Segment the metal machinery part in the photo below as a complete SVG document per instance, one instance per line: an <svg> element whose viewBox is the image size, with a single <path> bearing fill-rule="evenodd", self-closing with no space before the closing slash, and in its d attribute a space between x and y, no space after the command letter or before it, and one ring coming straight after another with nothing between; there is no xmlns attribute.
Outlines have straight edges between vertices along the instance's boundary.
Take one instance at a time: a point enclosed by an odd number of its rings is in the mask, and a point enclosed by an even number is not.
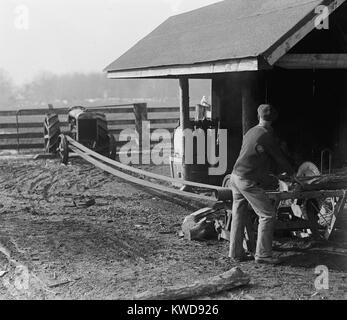
<svg viewBox="0 0 347 320"><path fill-rule="evenodd" d="M218 201L222 201L230 204L232 201L232 191L230 186L230 182L231 176L229 173L228 175L226 175L222 183L222 188L224 189L220 189L215 191L215 195Z"/></svg>
<svg viewBox="0 0 347 320"><path fill-rule="evenodd" d="M338 199L334 198L328 198L324 199L315 201L311 201L310 204L311 209L315 211L318 216L318 224L323 228L328 228L331 224L332 219L335 207ZM321 174L318 168L314 163L310 162L304 162L299 168L298 172L297 177L309 177L320 176Z"/></svg>
<svg viewBox="0 0 347 320"><path fill-rule="evenodd" d="M299 168L298 170L297 177L306 177L317 176L321 175L321 173L318 168L314 163L310 162L304 162Z"/></svg>
<svg viewBox="0 0 347 320"><path fill-rule="evenodd" d="M226 188L230 188L230 184L229 186L230 182L231 176L229 173L228 175L226 175L222 183L222 187Z"/></svg>
<svg viewBox="0 0 347 320"><path fill-rule="evenodd" d="M113 134L110 134L109 137L109 158L113 160L116 160L117 152L117 147L116 140Z"/></svg>
<svg viewBox="0 0 347 320"><path fill-rule="evenodd" d="M69 148L67 138L64 134L61 134L59 137L59 145L57 150L61 160L63 164L67 165L68 164L69 154Z"/></svg>
<svg viewBox="0 0 347 320"><path fill-rule="evenodd" d="M44 124L44 135L45 151L48 153L58 153L63 163L67 164L69 156L69 144L66 135L72 138L90 149L115 160L117 152L117 143L115 138L109 131L105 114L97 112L90 111L83 107L77 106L78 107L73 107L68 110L67 118L69 127L67 132L65 132L66 136L61 134L59 119L57 114L48 114L45 119Z"/></svg>
<svg viewBox="0 0 347 320"><path fill-rule="evenodd" d="M45 117L44 124L44 144L45 152L48 153L56 153L57 151L58 146L59 142L59 136L61 133L60 128L60 124L59 120L58 115L54 114L49 114Z"/></svg>

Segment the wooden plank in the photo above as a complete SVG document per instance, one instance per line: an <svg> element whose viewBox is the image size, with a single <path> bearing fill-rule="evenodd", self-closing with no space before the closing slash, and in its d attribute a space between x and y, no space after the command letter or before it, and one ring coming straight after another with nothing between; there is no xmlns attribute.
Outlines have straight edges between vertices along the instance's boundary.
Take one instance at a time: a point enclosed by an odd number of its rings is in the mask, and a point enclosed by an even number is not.
<svg viewBox="0 0 347 320"><path fill-rule="evenodd" d="M20 129L25 128L43 128L43 122L27 122L23 123L19 122L18 126ZM135 124L135 120L110 120L106 123L111 126L124 125L131 125ZM148 120L152 123L170 123L177 122L178 118L176 119L160 119ZM15 129L17 128L17 124L12 122L13 123L0 123L0 129ZM66 127L69 125L68 122L60 122L61 127Z"/></svg>
<svg viewBox="0 0 347 320"><path fill-rule="evenodd" d="M209 63L205 63L189 65L170 66L166 67L148 68L129 70L109 71L106 76L110 79L116 79L137 78L178 77L188 75L200 75L235 72L248 71L255 71L259 70L258 58L254 57L253 58L231 59L232 60L217 61Z"/></svg>
<svg viewBox="0 0 347 320"><path fill-rule="evenodd" d="M315 199L320 198L325 199L323 198L338 197L343 197L345 191L343 190L331 190L323 191L313 191L291 192L267 192L267 194L270 198L270 199L282 201L286 200L295 199Z"/></svg>
<svg viewBox="0 0 347 320"><path fill-rule="evenodd" d="M111 134L115 134L116 135L121 133L124 129L109 129L109 133ZM174 130L174 128L168 128L170 129L165 129L167 130L172 134ZM158 128L151 128L150 131L152 133L156 130L158 130ZM134 127L130 129L134 129L134 134L135 132L135 127ZM0 138L1 140L1 135Z"/></svg>
<svg viewBox="0 0 347 320"><path fill-rule="evenodd" d="M180 108L178 107L149 107L148 110L148 112L153 113L164 113L179 112L180 110ZM190 112L195 112L195 107L190 106L192 107L189 108Z"/></svg>
<svg viewBox="0 0 347 320"><path fill-rule="evenodd" d="M238 287L248 285L250 282L250 278L247 274L243 273L240 268L234 268L220 275L204 280L200 280L192 284L185 285L172 287L163 289L158 292L152 292L148 291L140 295L136 295L135 300L181 300L214 295L221 292L228 291Z"/></svg>
<svg viewBox="0 0 347 320"><path fill-rule="evenodd" d="M43 132L29 132L27 133L18 133L20 134L14 133L0 134L0 140L15 139L19 138L20 139L28 139L39 138L43 138Z"/></svg>
<svg viewBox="0 0 347 320"><path fill-rule="evenodd" d="M51 114L53 113L58 115L63 114L67 114L68 110L68 108L58 108L56 109L25 109L19 110L16 112L16 116L18 114L19 118L21 116L35 116L42 115ZM1 117L1 112L0 115Z"/></svg>
<svg viewBox="0 0 347 320"><path fill-rule="evenodd" d="M133 119L129 120L107 120L107 125L109 126L113 126L130 125L135 125L135 120Z"/></svg>
<svg viewBox="0 0 347 320"><path fill-rule="evenodd" d="M67 115L69 108L59 108L51 109L41 108L43 109L37 108L39 109L28 109L0 111L0 117L7 116L35 116L49 114L54 113L58 115ZM127 113L131 113L133 109L133 104L128 104L124 105L116 105L106 106L87 108L89 110L95 112L108 113L112 114Z"/></svg>
<svg viewBox="0 0 347 320"><path fill-rule="evenodd" d="M71 137L67 136L67 138L70 144L75 147L91 156L112 166L133 173L138 174L145 177L159 180L174 184L180 183L184 183L189 186L206 189L217 190L225 189L224 188L217 186L191 182L160 175L142 170L129 166L125 165L121 163L108 158L97 153L74 141Z"/></svg>
<svg viewBox="0 0 347 320"><path fill-rule="evenodd" d="M18 126L20 128L35 128L42 127L43 129L43 123L19 123ZM0 129L15 129L17 128L17 124L15 123L0 123Z"/></svg>
<svg viewBox="0 0 347 320"><path fill-rule="evenodd" d="M37 143L19 144L19 149L43 149L44 147L43 141L41 144ZM18 146L17 144L8 144L4 145L0 145L0 150L17 150Z"/></svg>
<svg viewBox="0 0 347 320"><path fill-rule="evenodd" d="M101 109L91 108L87 110L94 111L98 111L99 113L110 114L119 114L126 113L124 114L132 113L133 111L132 104L131 107L123 108L99 108Z"/></svg>
<svg viewBox="0 0 347 320"><path fill-rule="evenodd" d="M347 54L287 54L281 58L277 63L276 61L276 66L288 69L347 69Z"/></svg>
<svg viewBox="0 0 347 320"><path fill-rule="evenodd" d="M4 111L0 111L0 117L15 117L17 115L17 111L13 110L2 110Z"/></svg>
<svg viewBox="0 0 347 320"><path fill-rule="evenodd" d="M317 15L313 10L312 13L307 16L304 21L303 21L298 24L271 47L264 55L265 60L272 66L282 57L288 52L299 42L311 32L315 27L315 23ZM334 0L329 3L326 1L322 4L327 6L330 14L331 14L346 1L344 0Z"/></svg>
<svg viewBox="0 0 347 320"><path fill-rule="evenodd" d="M149 120L151 124L178 124L179 120L179 118L175 118L171 119L148 119L148 122Z"/></svg>
<svg viewBox="0 0 347 320"><path fill-rule="evenodd" d="M131 175L127 174L115 169L110 166L95 159L107 159L107 158L95 153L88 149L88 151L84 152L80 150L86 149L83 146L75 142L74 141L74 145L69 145L69 148L74 152L87 161L100 169L113 175L128 182L144 187L166 193L171 194L171 196L175 195L178 197L185 197L191 199L215 203L216 199L212 197L209 197L198 194L182 191L162 185L137 178ZM72 143L71 139L69 139L69 143ZM90 155L95 155L95 158ZM75 148L77 144L78 148Z"/></svg>

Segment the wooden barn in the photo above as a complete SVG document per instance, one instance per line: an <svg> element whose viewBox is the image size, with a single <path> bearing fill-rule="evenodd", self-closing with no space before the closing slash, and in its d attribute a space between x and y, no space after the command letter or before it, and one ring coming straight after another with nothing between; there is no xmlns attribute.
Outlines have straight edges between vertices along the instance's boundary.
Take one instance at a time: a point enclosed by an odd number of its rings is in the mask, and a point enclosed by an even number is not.
<svg viewBox="0 0 347 320"><path fill-rule="evenodd" d="M344 0L226 0L189 12L171 17L105 69L109 79L142 78L178 78L181 101L181 123L185 129L190 126L189 115L189 79L203 78L212 80L212 119L220 119L220 127L228 130L228 170L231 170L240 150L243 134L257 123L257 109L260 104L265 102L273 104L279 111L280 117L275 126L276 132L287 144L289 152L297 165L305 161L311 161L327 170L326 154L331 156L333 169L347 165L347 5ZM192 179L188 169L185 173L187 179Z"/></svg>

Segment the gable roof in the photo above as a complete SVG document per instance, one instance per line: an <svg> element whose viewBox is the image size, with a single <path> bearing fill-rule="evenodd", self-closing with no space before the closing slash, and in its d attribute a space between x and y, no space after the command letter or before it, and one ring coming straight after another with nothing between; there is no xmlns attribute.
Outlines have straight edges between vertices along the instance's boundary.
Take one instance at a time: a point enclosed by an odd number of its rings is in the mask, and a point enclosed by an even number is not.
<svg viewBox="0 0 347 320"><path fill-rule="evenodd" d="M183 73L191 74L198 73L197 68L204 65L204 72L240 71L240 63L246 63L243 70L257 70L261 68L261 63L271 66L314 28L314 21L317 16L315 9L320 5L329 5L331 13L346 0L226 0L221 2L179 15L171 17L139 42L105 69L111 78L132 77L150 77L170 75L179 75L179 69L183 67ZM223 66L218 69L219 62Z"/></svg>

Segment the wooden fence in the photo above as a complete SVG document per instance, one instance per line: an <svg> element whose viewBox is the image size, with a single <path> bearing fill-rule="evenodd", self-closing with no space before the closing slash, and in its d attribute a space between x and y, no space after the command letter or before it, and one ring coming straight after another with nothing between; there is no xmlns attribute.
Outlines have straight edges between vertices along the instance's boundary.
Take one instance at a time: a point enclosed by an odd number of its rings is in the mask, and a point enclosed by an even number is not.
<svg viewBox="0 0 347 320"><path fill-rule="evenodd" d="M67 118L68 108L54 108L53 111L48 109L28 109L5 111L0 111L0 150L44 149L43 128L44 119L47 113L58 113L62 132L66 132L68 128ZM128 104L126 105L113 105L88 108L86 109L93 111L101 112L105 114L108 122L108 128L111 134L114 134L117 141L121 131L129 128L136 129L139 124L135 115L136 106L144 104ZM178 124L179 118L179 107L149 107L145 106L147 108L148 120L151 124L151 130L162 129L166 129L173 133ZM193 106L190 113L194 112L195 108Z"/></svg>

